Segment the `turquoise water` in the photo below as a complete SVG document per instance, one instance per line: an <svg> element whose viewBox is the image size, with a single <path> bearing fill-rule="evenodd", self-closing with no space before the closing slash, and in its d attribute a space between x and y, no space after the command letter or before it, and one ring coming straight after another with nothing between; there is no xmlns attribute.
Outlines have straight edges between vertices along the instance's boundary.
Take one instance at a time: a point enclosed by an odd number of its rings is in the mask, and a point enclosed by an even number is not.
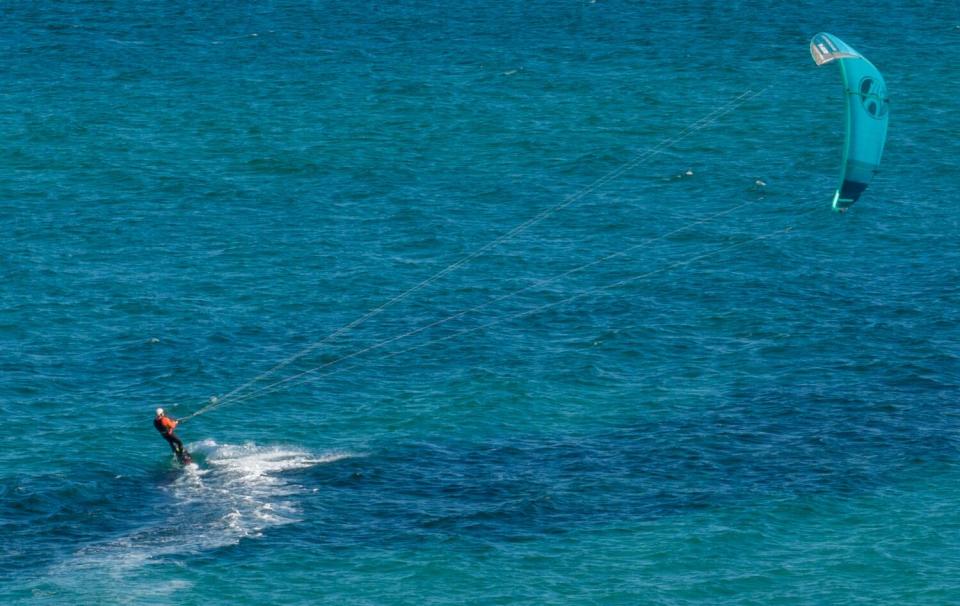
<svg viewBox="0 0 960 606"><path fill-rule="evenodd" d="M960 251L957 206L960 148L955 57L960 56L960 8L954 3L783 6L772 10L757 3L597 3L9 3L0 22L0 219L0 411L6 436L0 454L0 601L16 604L545 604L943 604L960 602L960 439ZM828 211L839 170L843 112L839 73L813 65L805 44L819 30L835 33L870 58L885 75L892 99L890 132L881 173L846 216ZM186 417L286 360L287 364L178 429L199 465L181 470L151 425L154 406ZM321 339L396 298L396 302L319 346Z"/></svg>

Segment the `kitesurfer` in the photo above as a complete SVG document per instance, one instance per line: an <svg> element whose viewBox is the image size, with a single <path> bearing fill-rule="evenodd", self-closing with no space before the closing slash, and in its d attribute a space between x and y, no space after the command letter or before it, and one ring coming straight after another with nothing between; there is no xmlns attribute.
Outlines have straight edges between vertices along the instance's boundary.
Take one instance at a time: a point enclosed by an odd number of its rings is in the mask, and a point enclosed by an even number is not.
<svg viewBox="0 0 960 606"><path fill-rule="evenodd" d="M162 408L156 408L156 416L153 423L155 428L157 429L168 443L176 456L181 462L190 457L185 449L182 442L173 432L179 421L166 416Z"/></svg>

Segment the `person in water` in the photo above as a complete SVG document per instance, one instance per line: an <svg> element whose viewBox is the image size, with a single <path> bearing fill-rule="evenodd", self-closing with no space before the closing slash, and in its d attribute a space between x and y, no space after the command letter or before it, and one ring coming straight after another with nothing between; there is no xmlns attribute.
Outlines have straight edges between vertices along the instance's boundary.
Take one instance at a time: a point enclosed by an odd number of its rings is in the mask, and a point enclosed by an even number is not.
<svg viewBox="0 0 960 606"><path fill-rule="evenodd" d="M153 423L155 428L157 429L168 443L174 453L179 459L183 459L187 455L182 442L173 432L179 421L166 416L162 408L156 408L156 416Z"/></svg>

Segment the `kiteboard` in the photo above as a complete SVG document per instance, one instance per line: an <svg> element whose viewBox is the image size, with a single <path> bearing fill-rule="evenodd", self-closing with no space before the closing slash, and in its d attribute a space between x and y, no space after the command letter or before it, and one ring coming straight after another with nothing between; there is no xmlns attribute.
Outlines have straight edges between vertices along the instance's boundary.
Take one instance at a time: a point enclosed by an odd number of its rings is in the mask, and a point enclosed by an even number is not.
<svg viewBox="0 0 960 606"><path fill-rule="evenodd" d="M182 449L176 453L176 457L179 463L184 466L193 463L191 455L184 449Z"/></svg>

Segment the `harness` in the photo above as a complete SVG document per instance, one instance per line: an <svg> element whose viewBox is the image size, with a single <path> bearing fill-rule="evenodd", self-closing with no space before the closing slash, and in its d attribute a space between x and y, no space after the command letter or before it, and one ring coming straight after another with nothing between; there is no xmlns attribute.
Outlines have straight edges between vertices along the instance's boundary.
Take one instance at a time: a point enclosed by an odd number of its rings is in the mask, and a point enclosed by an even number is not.
<svg viewBox="0 0 960 606"><path fill-rule="evenodd" d="M164 435L168 435L173 432L174 427L173 423L165 417L159 417L154 419L153 424L157 431Z"/></svg>

